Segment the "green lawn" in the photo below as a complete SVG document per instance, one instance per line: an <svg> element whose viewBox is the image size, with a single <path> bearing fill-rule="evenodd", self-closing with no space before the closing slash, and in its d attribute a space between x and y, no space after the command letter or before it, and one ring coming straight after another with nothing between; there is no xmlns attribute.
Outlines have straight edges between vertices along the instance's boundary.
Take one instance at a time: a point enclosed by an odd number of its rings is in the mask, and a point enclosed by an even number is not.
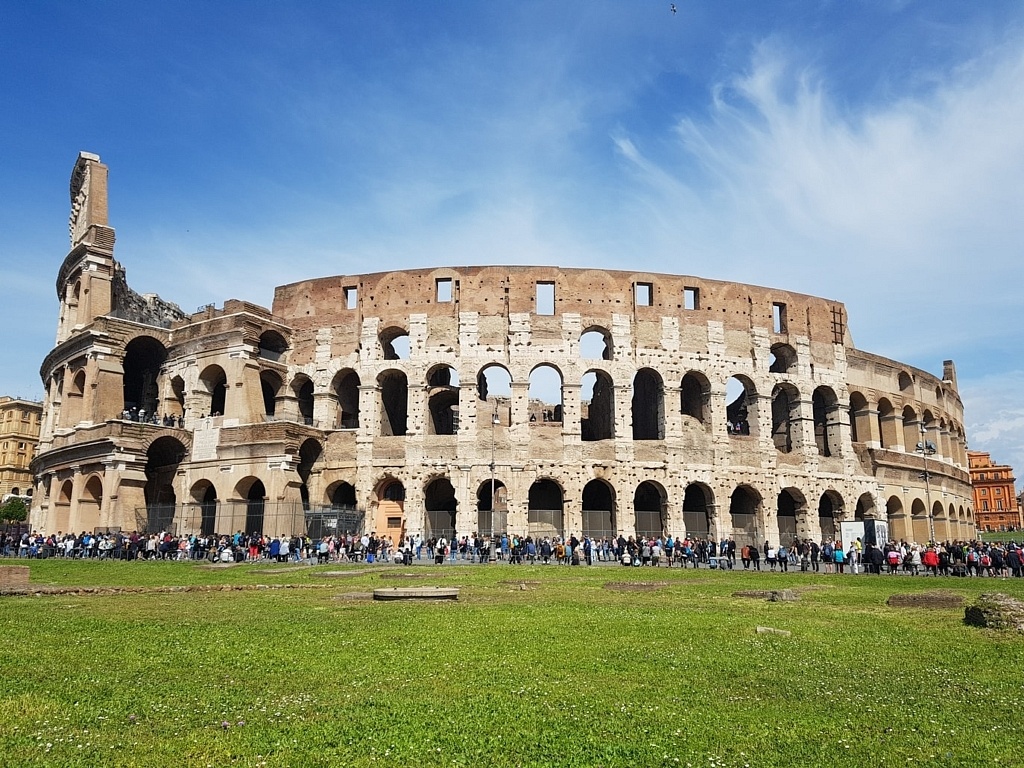
<svg viewBox="0 0 1024 768"><path fill-rule="evenodd" d="M317 572L354 569L238 566L217 571L182 563L69 563L51 560L31 563L33 583L56 585L329 584L331 588L248 591L0 598L4 683L0 696L0 765L336 766L341 765L681 765L685 766L914 765L1012 764L1019 754L1024 688L1024 636L975 629L962 624L963 609L896 609L885 606L889 594L942 589L971 599L982 591L1001 591L1024 598L1024 580L760 574L600 567L356 567L362 574L326 579ZM458 603L385 603L338 597L389 585L461 586ZM795 588L800 601L782 604L731 596L734 590ZM666 582L653 592L607 589L609 582ZM791 631L791 637L756 634L759 624ZM421 578L399 581L383 578L393 573L415 573ZM536 581L522 590L511 579Z"/></svg>

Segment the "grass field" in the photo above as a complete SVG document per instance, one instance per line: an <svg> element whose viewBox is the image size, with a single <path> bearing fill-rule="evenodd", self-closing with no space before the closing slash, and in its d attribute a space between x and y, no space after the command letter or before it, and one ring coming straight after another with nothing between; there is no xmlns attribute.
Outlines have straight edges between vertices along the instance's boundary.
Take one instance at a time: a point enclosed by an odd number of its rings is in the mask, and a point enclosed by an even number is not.
<svg viewBox="0 0 1024 768"><path fill-rule="evenodd" d="M894 609L885 604L890 594L942 590L971 599L992 590L1024 598L1024 580L838 576L654 569L479 566L404 569L385 566L280 567L238 566L218 571L184 563L102 563L33 561L32 582L41 585L129 585L280 584L319 585L303 589L0 598L3 686L0 692L0 765L377 766L455 765L712 766L1017 764L1024 702L1024 636L965 627L962 609ZM458 603L384 603L345 597L381 586L460 586ZM736 590L794 588L800 600L784 604L731 596ZM647 591L622 588L627 581L664 583ZM756 634L758 625L790 631L791 636ZM328 570L358 570L356 575L324 577ZM417 578L388 579L403 572Z"/></svg>

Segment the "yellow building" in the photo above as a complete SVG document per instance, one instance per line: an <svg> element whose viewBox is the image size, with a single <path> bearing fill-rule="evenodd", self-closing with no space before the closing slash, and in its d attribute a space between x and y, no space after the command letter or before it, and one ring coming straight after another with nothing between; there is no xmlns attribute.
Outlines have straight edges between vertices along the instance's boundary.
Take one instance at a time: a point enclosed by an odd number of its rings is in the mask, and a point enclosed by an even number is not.
<svg viewBox="0 0 1024 768"><path fill-rule="evenodd" d="M30 463L34 457L39 440L42 409L42 403L4 396L0 400L0 499L9 494L27 496L31 496L33 485Z"/></svg>

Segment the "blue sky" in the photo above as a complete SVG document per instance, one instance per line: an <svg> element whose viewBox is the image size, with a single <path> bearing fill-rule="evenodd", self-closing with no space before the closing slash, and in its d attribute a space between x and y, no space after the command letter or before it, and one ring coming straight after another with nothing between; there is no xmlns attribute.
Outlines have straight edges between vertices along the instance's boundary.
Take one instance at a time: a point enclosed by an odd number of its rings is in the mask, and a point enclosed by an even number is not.
<svg viewBox="0 0 1024 768"><path fill-rule="evenodd" d="M484 3L60 2L0 0L0 138L6 151L0 179L0 250L2 353L0 393L41 398L38 365L54 341L57 313L55 274L67 250L68 178L79 149L97 153L110 168L110 212L131 287L178 303L187 311L235 297L270 305L274 286L309 277L425 266L497 263L636 268L779 287L845 301L856 346L941 374L943 359L956 361L971 445L1024 470L1024 366L1021 356L1021 251L1024 239L1024 5L1019 2L870 1L780 2L676 0L677 14L661 0Z"/></svg>

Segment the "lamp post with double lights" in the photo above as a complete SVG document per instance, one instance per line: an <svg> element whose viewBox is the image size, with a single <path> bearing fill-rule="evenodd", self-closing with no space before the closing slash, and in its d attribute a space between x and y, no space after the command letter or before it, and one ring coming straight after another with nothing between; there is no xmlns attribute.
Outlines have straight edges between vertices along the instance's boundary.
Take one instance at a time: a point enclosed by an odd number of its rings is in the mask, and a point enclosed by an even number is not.
<svg viewBox="0 0 1024 768"><path fill-rule="evenodd" d="M931 501L930 492L930 475L927 462L927 457L935 454L937 450L934 443L926 439L927 430L923 422L920 426L921 441L916 444L915 452L921 454L923 461L923 471L919 476L925 483L927 510L927 518L929 526L929 535L932 545L936 544L934 517Z"/></svg>

